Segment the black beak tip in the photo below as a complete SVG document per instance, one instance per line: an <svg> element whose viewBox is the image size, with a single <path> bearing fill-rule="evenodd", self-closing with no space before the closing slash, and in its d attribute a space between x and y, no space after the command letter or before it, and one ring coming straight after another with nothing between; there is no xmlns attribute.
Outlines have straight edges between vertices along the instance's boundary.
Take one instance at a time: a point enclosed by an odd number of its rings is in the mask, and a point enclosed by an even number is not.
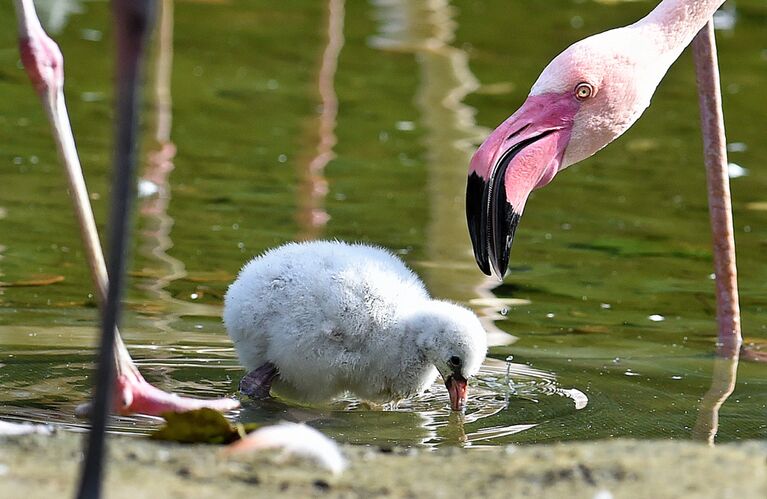
<svg viewBox="0 0 767 499"><path fill-rule="evenodd" d="M468 178L466 197L466 207L467 221L475 257L478 266L483 273L489 276L494 276L502 280L508 268L509 257L514 235L521 216L510 203L506 202L505 187L501 180L494 190L494 194L490 192L490 182L486 181L473 171Z"/></svg>
<svg viewBox="0 0 767 499"><path fill-rule="evenodd" d="M493 274L501 281L507 272L511 249L515 233L520 221L521 214L517 212L511 204L507 203L498 203L496 210L490 243L492 247L490 251Z"/></svg>
<svg viewBox="0 0 767 499"><path fill-rule="evenodd" d="M493 276L499 280L499 281L503 281L504 278L508 269L508 259L495 259L492 263L492 269L491 273L486 274L492 276Z"/></svg>
<svg viewBox="0 0 767 499"><path fill-rule="evenodd" d="M477 264L479 268L485 275L489 276L493 275L489 260L485 258L480 258L480 257L475 250L475 259Z"/></svg>
<svg viewBox="0 0 767 499"><path fill-rule="evenodd" d="M472 172L468 178L466 194L466 208L467 222L476 262L482 272L487 275L491 275L491 266L488 252L489 248L487 244L488 238L488 229L485 206L487 202L487 182L479 176L476 172Z"/></svg>

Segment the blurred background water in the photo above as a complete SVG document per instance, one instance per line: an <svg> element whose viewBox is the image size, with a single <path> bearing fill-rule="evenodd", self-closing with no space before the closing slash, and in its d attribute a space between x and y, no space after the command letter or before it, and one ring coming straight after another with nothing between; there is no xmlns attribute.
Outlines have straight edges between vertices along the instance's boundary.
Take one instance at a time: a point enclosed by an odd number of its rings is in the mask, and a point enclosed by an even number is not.
<svg viewBox="0 0 767 499"><path fill-rule="evenodd" d="M234 393L242 373L220 320L223 293L245 261L267 248L295 239L334 238L375 243L393 250L424 278L432 294L468 305L482 316L491 339L490 359L471 391L466 417L449 414L442 385L390 411L375 410L348 399L324 408L288 406L277 401L247 406L232 417L248 420L300 419L346 442L421 445L457 443L473 446L613 437L711 439L715 414L719 416L717 442L767 437L767 384L764 365L744 360L738 365L715 360L715 309L706 195L692 61L687 51L669 72L644 116L624 137L533 194L516 237L509 274L503 284L483 276L475 266L465 224L463 201L468 158L487 133L519 106L543 66L569 44L593 33L633 22L654 7L655 1L526 0L411 0L255 2L165 0L152 45L142 126L142 180L123 334L145 377L167 390L208 398ZM0 6L0 419L51 422L78 429L72 408L89 397L98 314L64 182L44 117L19 62L12 5ZM745 343L755 350L767 351L767 168L767 97L767 5L761 0L730 0L716 18L729 149ZM100 230L106 218L111 143L113 40L107 1L38 1L41 17L64 53L70 113ZM158 425L154 418L115 418L112 430L143 434ZM722 405L720 398L738 369L734 392Z"/></svg>

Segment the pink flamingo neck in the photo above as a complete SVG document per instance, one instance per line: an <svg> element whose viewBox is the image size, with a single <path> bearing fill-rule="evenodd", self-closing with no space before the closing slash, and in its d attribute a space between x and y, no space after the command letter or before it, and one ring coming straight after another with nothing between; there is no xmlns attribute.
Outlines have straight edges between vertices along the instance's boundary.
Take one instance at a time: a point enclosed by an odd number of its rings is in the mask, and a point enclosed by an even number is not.
<svg viewBox="0 0 767 499"><path fill-rule="evenodd" d="M652 11L645 17L632 25L631 28L642 30L648 37L648 41L654 42L658 53L671 58L673 62L711 18L718 8L723 4L725 0L664 0Z"/></svg>
<svg viewBox="0 0 767 499"><path fill-rule="evenodd" d="M17 22L19 37L22 38L29 38L31 34L42 31L42 27L37 16L34 13L34 4L32 0L14 0L17 14Z"/></svg>

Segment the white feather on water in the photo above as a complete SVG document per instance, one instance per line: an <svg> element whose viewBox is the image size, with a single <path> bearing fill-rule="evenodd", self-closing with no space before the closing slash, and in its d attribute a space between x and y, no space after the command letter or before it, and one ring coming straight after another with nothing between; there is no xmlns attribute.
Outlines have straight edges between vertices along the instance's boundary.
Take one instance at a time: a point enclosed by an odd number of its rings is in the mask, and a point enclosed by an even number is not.
<svg viewBox="0 0 767 499"><path fill-rule="evenodd" d="M28 423L15 423L3 421L0 421L0 435L12 435L41 434L47 435L53 433L53 428L47 425L43 425Z"/></svg>
<svg viewBox="0 0 767 499"><path fill-rule="evenodd" d="M246 437L230 445L227 449L227 453L234 454L274 449L281 450L285 457L297 457L307 459L335 474L342 472L349 465L335 442L318 431L306 425L287 422L279 424L265 427L251 433Z"/></svg>

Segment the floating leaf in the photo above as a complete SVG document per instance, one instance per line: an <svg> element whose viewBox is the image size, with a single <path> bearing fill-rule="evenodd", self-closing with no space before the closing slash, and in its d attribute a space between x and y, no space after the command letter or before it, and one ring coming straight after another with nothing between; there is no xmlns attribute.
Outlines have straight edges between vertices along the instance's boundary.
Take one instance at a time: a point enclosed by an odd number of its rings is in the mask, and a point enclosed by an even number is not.
<svg viewBox="0 0 767 499"><path fill-rule="evenodd" d="M196 283L223 282L231 282L236 276L223 270L218 270L216 271L191 273L179 280L181 280Z"/></svg>
<svg viewBox="0 0 767 499"><path fill-rule="evenodd" d="M249 433L262 427L259 423L237 423L233 425L218 411L208 408L202 408L185 412L168 412L161 415L166 421L165 425L150 435L151 439L188 443L226 444L245 437Z"/></svg>
<svg viewBox="0 0 767 499"><path fill-rule="evenodd" d="M25 287L48 286L63 281L65 278L61 275L56 275L52 276L41 276L37 278L22 280L11 282L0 282L0 287Z"/></svg>
<svg viewBox="0 0 767 499"><path fill-rule="evenodd" d="M198 443L225 444L241 438L240 433L220 412L209 408L203 408L180 413L172 412L161 414L166 422L164 426L150 435L152 439L178 442L183 443Z"/></svg>
<svg viewBox="0 0 767 499"><path fill-rule="evenodd" d="M571 330L575 333L588 334L601 334L610 333L610 328L606 326L602 325L585 325L576 327Z"/></svg>

